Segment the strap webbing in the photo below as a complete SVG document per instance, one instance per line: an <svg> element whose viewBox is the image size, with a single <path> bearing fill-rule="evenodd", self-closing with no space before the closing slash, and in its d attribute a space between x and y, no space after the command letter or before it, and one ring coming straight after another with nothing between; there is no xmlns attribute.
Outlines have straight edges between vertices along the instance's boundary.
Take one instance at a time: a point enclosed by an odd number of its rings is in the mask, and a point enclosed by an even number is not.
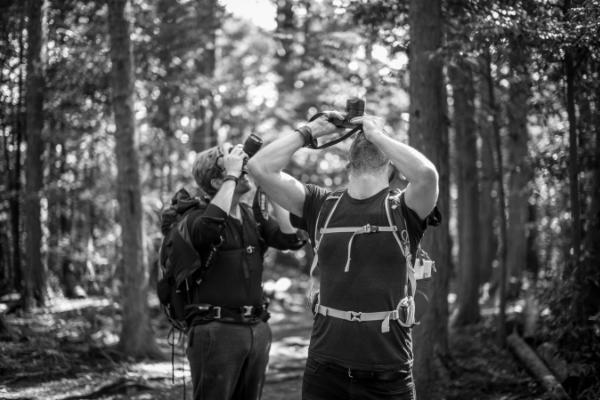
<svg viewBox="0 0 600 400"><path fill-rule="evenodd" d="M397 309L406 308L407 321L403 321L397 318L393 318L392 312L385 312L387 316L383 316L382 332L389 332L389 320L397 319L400 324L405 327L411 327L416 324L415 317L415 309L414 296L416 292L416 282L415 275L410 248L410 242L406 222L402 215L400 228L393 223L390 210L390 193L388 193L385 199L385 205L386 215L389 226L374 226L369 224L362 226L339 227L329 228L328 226L333 214L343 196L343 192L337 199L334 205L330 211L323 226L319 231L320 235L317 240L317 230L320 213L318 214L315 226L315 239L314 256L310 271L311 281L309 292L309 300L315 295L313 274L318 264L318 250L324 234L337 233L352 233L348 245L347 260L345 265L344 272L348 272L351 260L351 249L355 236L360 234L380 232L392 232L397 243L406 261L407 280L407 296L400 300ZM315 311L325 315L320 310L334 310L321 305L317 303ZM347 311L340 311L344 316L348 316ZM375 313L378 317L384 314ZM360 315L373 314L371 313L363 313ZM334 197L327 197L327 200ZM336 317L336 315L330 314L329 315ZM346 319L340 316L339 318Z"/></svg>
<svg viewBox="0 0 600 400"><path fill-rule="evenodd" d="M316 231L317 227L320 214L319 214L316 221L315 230L315 239L316 243L314 249L314 256L310 271L310 276L312 276L315 269L318 263L318 252L322 237L322 233L317 240ZM340 201L343 195L343 192L337 199L329 213L326 219L322 229L326 229L330 221L332 216Z"/></svg>
<svg viewBox="0 0 600 400"><path fill-rule="evenodd" d="M320 230L321 236L325 234L334 233L353 233L349 240L347 250L347 260L345 265L344 272L348 272L351 260L351 251L354 238L358 235L365 234L381 232L395 232L398 228L394 226L376 226L368 224L362 226L338 227L333 228L329 228L325 227Z"/></svg>
<svg viewBox="0 0 600 400"><path fill-rule="evenodd" d="M402 327L412 327L414 324L414 299L411 297L405 297L400 302L397 308L391 311L369 312L345 311L317 304L315 308L315 312L324 316L328 316L353 322L382 321L381 329L382 333L386 333L390 331L389 322L392 320L396 320ZM405 309L406 321L403 321L399 309Z"/></svg>

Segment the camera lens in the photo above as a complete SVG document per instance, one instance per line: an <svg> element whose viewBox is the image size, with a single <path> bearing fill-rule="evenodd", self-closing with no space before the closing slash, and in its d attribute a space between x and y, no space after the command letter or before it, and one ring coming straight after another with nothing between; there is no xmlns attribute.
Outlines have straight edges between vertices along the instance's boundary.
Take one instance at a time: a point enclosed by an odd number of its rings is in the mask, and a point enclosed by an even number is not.
<svg viewBox="0 0 600 400"><path fill-rule="evenodd" d="M249 158L255 155L258 150L262 147L263 141L260 137L254 134L251 134L246 140L244 143L243 147L243 151L247 154Z"/></svg>
<svg viewBox="0 0 600 400"><path fill-rule="evenodd" d="M346 107L346 111L347 115L346 119L349 120L355 117L364 115L365 102L359 98L355 97L347 100Z"/></svg>

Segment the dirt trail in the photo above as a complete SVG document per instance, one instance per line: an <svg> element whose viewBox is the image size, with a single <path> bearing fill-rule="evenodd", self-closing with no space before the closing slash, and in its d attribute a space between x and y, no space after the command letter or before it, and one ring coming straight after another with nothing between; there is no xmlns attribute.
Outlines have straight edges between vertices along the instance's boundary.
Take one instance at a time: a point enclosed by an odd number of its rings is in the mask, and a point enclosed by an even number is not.
<svg viewBox="0 0 600 400"><path fill-rule="evenodd" d="M183 347L179 345L174 348L175 384L171 383L172 371L171 361L155 362L151 361L135 362L119 360L118 354L111 352L109 344L117 342L118 314L114 304L105 299L88 299L79 301L67 301L26 318L7 316L7 322L13 331L12 337L0 338L0 399L64 400L69 399L184 399L184 377L187 399L191 399L191 384ZM445 391L446 400L470 399L477 400L494 400L543 399L540 388L515 362L511 355L495 346L493 331L489 323L485 323L454 332L451 342L452 356L448 366L448 381ZM299 293L285 297L271 304L273 341L263 400L300 400L302 371L305 363L312 320L312 315L305 309L303 296ZM159 310L154 309L153 317L158 340L166 355L172 353L167 340L168 326Z"/></svg>

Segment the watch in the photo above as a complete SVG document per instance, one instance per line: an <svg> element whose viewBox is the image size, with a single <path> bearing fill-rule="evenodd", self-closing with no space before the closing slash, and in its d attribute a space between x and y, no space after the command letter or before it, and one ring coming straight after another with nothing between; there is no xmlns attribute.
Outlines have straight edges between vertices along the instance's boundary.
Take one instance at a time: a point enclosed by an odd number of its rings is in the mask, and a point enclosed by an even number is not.
<svg viewBox="0 0 600 400"><path fill-rule="evenodd" d="M223 179L223 183L229 180L232 180L237 185L239 178L240 177L231 174L227 174Z"/></svg>

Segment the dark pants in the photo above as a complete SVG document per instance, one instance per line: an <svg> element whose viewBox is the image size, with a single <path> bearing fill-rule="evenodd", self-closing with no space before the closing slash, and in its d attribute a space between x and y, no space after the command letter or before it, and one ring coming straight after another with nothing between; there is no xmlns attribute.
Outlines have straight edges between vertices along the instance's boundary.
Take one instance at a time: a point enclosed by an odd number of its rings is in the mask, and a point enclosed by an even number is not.
<svg viewBox="0 0 600 400"><path fill-rule="evenodd" d="M367 371L360 371L352 372L340 366L319 363L309 357L305 369L302 390L302 400L373 400L377 399L416 400L411 370L401 371L392 371L381 374L375 372L371 377Z"/></svg>
<svg viewBox="0 0 600 400"><path fill-rule="evenodd" d="M272 337L269 325L265 322L260 322L254 325L250 325L215 322L211 322L192 327L188 334L188 342L187 355L191 370L193 387L193 400L257 400L261 397Z"/></svg>

